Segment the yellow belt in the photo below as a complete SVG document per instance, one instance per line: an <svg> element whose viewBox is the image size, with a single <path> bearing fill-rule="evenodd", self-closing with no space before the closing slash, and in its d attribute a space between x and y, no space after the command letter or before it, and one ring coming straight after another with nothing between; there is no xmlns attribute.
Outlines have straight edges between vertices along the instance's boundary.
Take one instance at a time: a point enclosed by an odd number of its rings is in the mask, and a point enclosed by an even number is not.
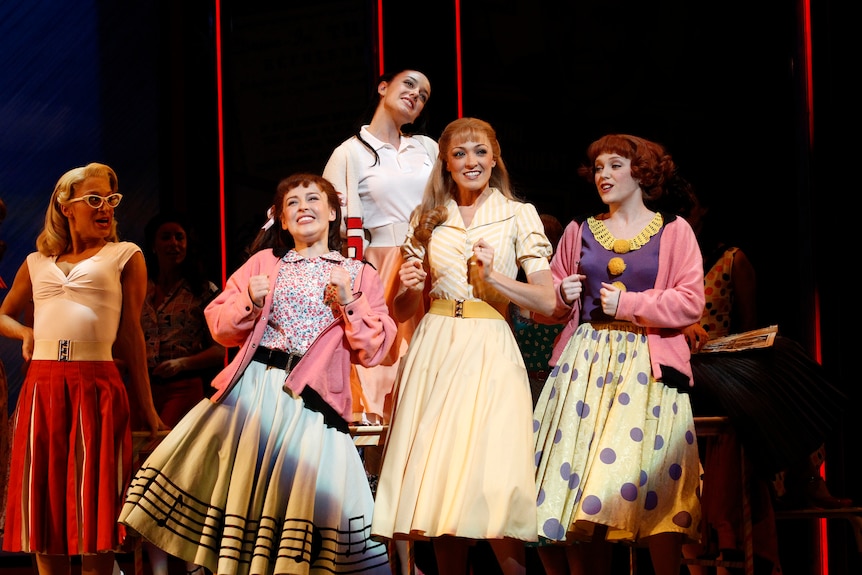
<svg viewBox="0 0 862 575"><path fill-rule="evenodd" d="M105 342L87 342L67 340L35 340L32 360L69 361L113 361L112 344Z"/></svg>
<svg viewBox="0 0 862 575"><path fill-rule="evenodd" d="M481 300L449 300L435 299L431 301L429 313L451 317L466 318L505 319L496 309L486 302Z"/></svg>

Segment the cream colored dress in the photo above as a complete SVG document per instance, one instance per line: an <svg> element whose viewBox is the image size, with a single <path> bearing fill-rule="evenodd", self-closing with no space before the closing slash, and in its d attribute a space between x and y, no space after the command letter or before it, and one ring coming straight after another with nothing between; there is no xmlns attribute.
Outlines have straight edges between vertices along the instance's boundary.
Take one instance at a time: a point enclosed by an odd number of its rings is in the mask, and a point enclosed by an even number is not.
<svg viewBox="0 0 862 575"><path fill-rule="evenodd" d="M376 496L372 534L385 537L418 539L450 535L476 539L515 538L527 541L537 540L531 407L532 401L526 369L510 325L504 319L460 318L428 314L421 321L404 358L395 392L396 401ZM431 297L437 299L484 300L504 314L509 302L475 276L467 277L473 244L481 238L494 246L494 269L514 279L519 263L528 274L549 268L550 247L534 205L509 201L495 189L477 211L469 227L465 227L455 201L448 202L448 219L436 228L426 250L411 244L412 228L405 249L406 257L425 260L431 271Z"/></svg>

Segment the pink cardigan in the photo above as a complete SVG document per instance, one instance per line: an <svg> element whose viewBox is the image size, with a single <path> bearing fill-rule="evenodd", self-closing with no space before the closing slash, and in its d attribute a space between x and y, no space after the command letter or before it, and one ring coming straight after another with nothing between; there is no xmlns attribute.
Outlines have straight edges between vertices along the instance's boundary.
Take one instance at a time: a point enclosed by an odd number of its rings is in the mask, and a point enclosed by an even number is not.
<svg viewBox="0 0 862 575"><path fill-rule="evenodd" d="M640 292L623 292L620 297L616 318L646 328L653 373L657 380L662 378L662 365L669 366L688 376L690 387L692 383L689 348L681 329L700 320L705 304L702 256L694 233L687 221L682 218L665 215L665 226L660 239L659 261L655 288ZM549 364L555 366L563 350L579 324L580 299L570 306L563 302L559 287L564 278L576 272L581 250L581 225L574 220L566 228L551 263L557 301L553 317L534 316L540 323L566 323L556 340Z"/></svg>
<svg viewBox="0 0 862 575"><path fill-rule="evenodd" d="M348 422L352 420L353 412L350 378L351 362L369 367L380 364L393 344L397 328L388 311L383 294L383 285L375 269L365 264L353 284L357 299L342 307L342 317L331 323L317 338L307 352L288 375L284 385L298 395L308 385L314 390ZM214 340L227 347L242 346L229 365L214 378L212 386L217 390L211 399L214 403L222 400L250 363L263 335L272 304L272 296L281 260L268 249L256 253L228 279L225 289L205 308L205 315ZM248 293L249 277L268 273L271 285L262 308L255 308Z"/></svg>

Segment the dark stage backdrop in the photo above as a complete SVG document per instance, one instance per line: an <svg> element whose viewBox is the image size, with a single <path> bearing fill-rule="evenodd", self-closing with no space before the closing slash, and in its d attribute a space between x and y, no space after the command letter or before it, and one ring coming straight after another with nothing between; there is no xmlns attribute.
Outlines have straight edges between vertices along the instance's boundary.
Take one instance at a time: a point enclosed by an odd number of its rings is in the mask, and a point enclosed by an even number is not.
<svg viewBox="0 0 862 575"><path fill-rule="evenodd" d="M489 120L496 128L515 184L525 198L566 222L578 213L600 210L593 186L574 174L588 143L606 132L631 132L663 142L724 224L729 236L744 247L758 270L761 320L813 349L813 292L818 281L830 299L824 305L826 366L840 374L856 373L842 330L850 281L829 280L834 269L815 261L813 245L825 254L850 243L849 212L829 216L838 196L822 187L846 185L856 174L830 171L838 151L837 127L845 118L840 97L849 58L838 44L846 19L826 1L813 6L815 96L820 155L809 153L802 38L797 2L700 3L683 0L578 1L566 6L551 0L470 0L461 2L463 113ZM331 150L351 134L373 91L377 73L376 0L221 1L222 30L215 30L215 0L155 0L132 2L44 0L0 3L0 193L10 211L0 233L10 246L0 265L0 274L8 283L34 244L53 185L66 169L97 159L116 168L125 198L117 214L124 238L141 243L144 222L162 206L193 212L208 248L205 257L213 278L221 276L216 44L218 31L223 43L225 232L229 273L242 262L242 251L262 223L278 179L299 170L321 171ZM454 2L407 3L383 0L384 68L417 67L431 78L430 135L435 136L458 114ZM11 377L13 406L20 380L20 343L0 339L0 354ZM849 461L859 461L859 447L845 444ZM848 385L852 400L858 399L857 386Z"/></svg>
<svg viewBox="0 0 862 575"><path fill-rule="evenodd" d="M556 1L463 1L461 14L463 113L488 120L497 128L505 159L521 195L566 222L578 213L600 209L593 184L579 180L574 171L590 141L609 131L636 133L664 143L700 192L709 197L715 219L726 221L727 235L745 248L760 272L762 323L779 323L783 332L809 343L810 332L801 311L811 306L811 286L786 283L786 276L807 275L810 236L799 220L807 211L807 189L799 178L801 123L798 74L794 73L799 50L794 3L771 1L747 7L743 18L732 4L712 4L705 13L684 0L575 3L571 10L561 11ZM298 170L321 170L332 149L350 134L373 91L377 59L374 31L376 3L331 0L305 5L226 1L224 7L227 230L230 269L241 261L242 250L260 226L278 179ZM384 65L389 71L411 65L427 72L432 82L430 134L435 137L458 114L454 16L451 2L434 3L417 12L393 1L384 2ZM760 159L768 153L768 172Z"/></svg>
<svg viewBox="0 0 862 575"><path fill-rule="evenodd" d="M111 11L96 1L66 2L58 1L0 3L0 194L9 209L0 233L9 246L0 266L0 274L9 286L27 254L35 250L35 239L43 224L49 198L59 177L68 169L94 161L107 163L117 171L123 201L116 214L123 237L140 243L143 223L159 206L157 107L159 84L156 58L159 27L153 3L129 3L120 11ZM10 381L10 410L14 405L21 379L20 341L0 338L0 350Z"/></svg>

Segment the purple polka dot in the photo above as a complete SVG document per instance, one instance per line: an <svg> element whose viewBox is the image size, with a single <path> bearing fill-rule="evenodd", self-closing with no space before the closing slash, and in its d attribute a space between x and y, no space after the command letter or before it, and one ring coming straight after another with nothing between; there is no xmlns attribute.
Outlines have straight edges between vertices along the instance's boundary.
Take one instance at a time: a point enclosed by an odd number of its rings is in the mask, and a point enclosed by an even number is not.
<svg viewBox="0 0 862 575"><path fill-rule="evenodd" d="M544 489L540 489L537 498L537 507L542 505L545 500L545 491Z"/></svg>
<svg viewBox="0 0 862 575"><path fill-rule="evenodd" d="M533 421L533 432L535 433L539 430L540 426L540 424L539 420L535 419Z"/></svg>
<svg viewBox="0 0 862 575"><path fill-rule="evenodd" d="M646 485L648 479L648 475L646 471L645 470L641 470L639 476L639 486L643 486Z"/></svg>
<svg viewBox="0 0 862 575"><path fill-rule="evenodd" d="M588 349L585 349L583 353L584 359L584 360L589 361L590 355L590 353Z"/></svg>
<svg viewBox="0 0 862 575"><path fill-rule="evenodd" d="M627 501L635 501L637 497L638 491L638 487L628 481L621 486L620 493L623 499Z"/></svg>
<svg viewBox="0 0 862 575"><path fill-rule="evenodd" d="M549 401L555 398L557 394L557 388L556 386L552 386L549 396Z"/></svg>
<svg viewBox="0 0 862 575"><path fill-rule="evenodd" d="M563 373L567 373L571 368L572 367L568 364L570 363L564 363L561 368L560 368ZM559 368L554 368L557 369Z"/></svg>
<svg viewBox="0 0 862 575"><path fill-rule="evenodd" d="M690 445L694 443L696 439L695 435L691 430L687 430L685 434L685 438L686 442Z"/></svg>
<svg viewBox="0 0 862 575"><path fill-rule="evenodd" d="M598 336L599 335L597 331L593 331L591 334L590 338L595 341L597 340Z"/></svg>
<svg viewBox="0 0 862 575"><path fill-rule="evenodd" d="M618 362L622 363L625 362L626 358L626 353L624 352L622 352L618 354Z"/></svg>
<svg viewBox="0 0 862 575"><path fill-rule="evenodd" d="M593 357L592 362L593 363L597 362L599 358L600 357L598 352L595 352Z"/></svg>
<svg viewBox="0 0 862 575"><path fill-rule="evenodd" d="M639 384L643 385L647 385L647 384L649 380L648 375L644 372L639 372L637 375L637 380Z"/></svg>
<svg viewBox="0 0 862 575"><path fill-rule="evenodd" d="M612 383L614 378L613 373L609 371L606 375L605 377L605 381L608 383Z"/></svg>
<svg viewBox="0 0 862 575"><path fill-rule="evenodd" d="M562 465L560 469L560 475L562 479L568 483L568 488L571 490L575 489L580 483L580 476L576 473L572 472L571 464L567 462Z"/></svg>
<svg viewBox="0 0 862 575"><path fill-rule="evenodd" d="M628 393L624 392L621 392L616 399L617 403L618 402L622 405L627 405L629 404L631 399Z"/></svg>
<svg viewBox="0 0 862 575"><path fill-rule="evenodd" d="M561 369L560 365L557 365L552 368L550 375L550 377L556 377L560 373ZM563 372L567 371L568 369L568 364L564 364Z"/></svg>
<svg viewBox="0 0 862 575"><path fill-rule="evenodd" d="M691 526L693 521L692 517L690 513L686 511L681 511L674 516L672 520L674 524L684 528L687 528Z"/></svg>
<svg viewBox="0 0 862 575"><path fill-rule="evenodd" d="M674 401L672 408L673 413L676 414L678 413L678 404L675 402Z"/></svg>
<svg viewBox="0 0 862 575"><path fill-rule="evenodd" d="M616 454L614 450L610 448L606 448L601 451L600 455L600 459L603 463L607 464L611 464L615 462L616 458Z"/></svg>
<svg viewBox="0 0 862 575"><path fill-rule="evenodd" d="M565 535L565 530L557 519L548 519L543 525L542 530L545 537L555 540L562 540Z"/></svg>
<svg viewBox="0 0 862 575"><path fill-rule="evenodd" d="M638 352L639 351L635 350L632 353L632 355L633 359L638 357Z"/></svg>
<svg viewBox="0 0 862 575"><path fill-rule="evenodd" d="M538 466L541 461L543 455L543 451L537 451L535 455L535 459L534 463L537 468Z"/></svg>
<svg viewBox="0 0 862 575"><path fill-rule="evenodd" d="M654 443L654 450L658 451L659 450L663 448L665 442L663 436L659 435L656 435Z"/></svg>
<svg viewBox="0 0 862 575"><path fill-rule="evenodd" d="M652 413L654 417L659 417L661 413L661 409L660 405L653 406Z"/></svg>
<svg viewBox="0 0 862 575"><path fill-rule="evenodd" d="M633 441L637 442L641 442L644 437L644 433L642 429L638 427L630 429L630 437Z"/></svg>
<svg viewBox="0 0 862 575"><path fill-rule="evenodd" d="M630 332L626 334L626 340L629 342L634 342L635 340L636 334L630 333Z"/></svg>
<svg viewBox="0 0 862 575"><path fill-rule="evenodd" d="M604 379L600 376L599 376L596 381L596 387L598 388L602 388L604 383Z"/></svg>
<svg viewBox="0 0 862 575"><path fill-rule="evenodd" d="M554 435L553 443L555 444L559 443L562 437L562 431L561 429L557 429Z"/></svg>
<svg viewBox="0 0 862 575"><path fill-rule="evenodd" d="M671 479L675 480L679 480L682 474L682 468L679 464L675 463L670 466L669 471L669 475Z"/></svg>
<svg viewBox="0 0 862 575"><path fill-rule="evenodd" d="M597 497L593 495L590 495L582 500L581 507L582 511L589 515L594 515L600 512L602 507L601 500Z"/></svg>
<svg viewBox="0 0 862 575"><path fill-rule="evenodd" d="M642 343L646 343L647 342L647 338L646 334L642 334L638 337L640 337Z"/></svg>
<svg viewBox="0 0 862 575"><path fill-rule="evenodd" d="M579 371L576 369L575 368L572 372L570 379L570 381L574 381L578 378L579 374Z"/></svg>
<svg viewBox="0 0 862 575"><path fill-rule="evenodd" d="M588 417L589 413L590 413L590 409L589 405L584 403L583 401L579 400L576 405L576 412L582 419Z"/></svg>
<svg viewBox="0 0 862 575"><path fill-rule="evenodd" d="M658 494L654 491L649 491L646 495L644 502L644 506L645 510L652 510L656 508L658 503Z"/></svg>

